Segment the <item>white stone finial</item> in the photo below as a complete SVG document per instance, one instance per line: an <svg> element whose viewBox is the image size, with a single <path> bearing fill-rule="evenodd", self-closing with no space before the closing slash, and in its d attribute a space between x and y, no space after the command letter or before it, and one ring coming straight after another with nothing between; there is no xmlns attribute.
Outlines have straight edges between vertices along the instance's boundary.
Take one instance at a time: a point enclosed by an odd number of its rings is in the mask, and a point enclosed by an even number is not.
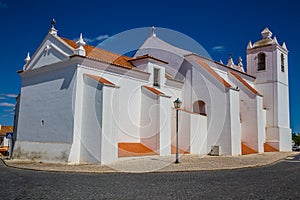
<svg viewBox="0 0 300 200"><path fill-rule="evenodd" d="M156 37L155 28L156 27L152 26L152 30L151 35L152 37Z"/></svg>
<svg viewBox="0 0 300 200"><path fill-rule="evenodd" d="M243 66L242 59L240 56L238 59L238 64L237 69L242 72L245 72Z"/></svg>
<svg viewBox="0 0 300 200"><path fill-rule="evenodd" d="M82 33L81 33L79 38L77 42L75 43L79 46L78 47L75 51L74 53L78 55L85 56L86 56L86 52L84 48L85 43L86 44L84 40L83 39Z"/></svg>
<svg viewBox="0 0 300 200"><path fill-rule="evenodd" d="M57 36L58 29L57 31L54 26L56 22L54 18L53 18L51 22L51 29L49 31L50 34Z"/></svg>
<svg viewBox="0 0 300 200"><path fill-rule="evenodd" d="M81 32L78 42L77 40L77 44L85 45L86 44L84 40L83 39L82 33Z"/></svg>
<svg viewBox="0 0 300 200"><path fill-rule="evenodd" d="M23 70L25 70L26 65L27 65L31 58L30 59L30 54L28 51L26 58L24 59L25 63L23 67Z"/></svg>
<svg viewBox="0 0 300 200"><path fill-rule="evenodd" d="M285 42L283 42L282 47L283 49L288 50Z"/></svg>
<svg viewBox="0 0 300 200"><path fill-rule="evenodd" d="M228 60L227 66L230 67L234 67L235 65L232 58L232 56L230 53Z"/></svg>
<svg viewBox="0 0 300 200"><path fill-rule="evenodd" d="M24 60L26 65L30 60L31 58L30 57L30 53L28 51L26 58Z"/></svg>
<svg viewBox="0 0 300 200"><path fill-rule="evenodd" d="M242 58L240 56L238 59L238 66L243 66L242 62Z"/></svg>
<svg viewBox="0 0 300 200"><path fill-rule="evenodd" d="M278 37L274 36L273 41L275 44L278 44L277 38Z"/></svg>
<svg viewBox="0 0 300 200"><path fill-rule="evenodd" d="M261 33L261 34L264 39L267 38L271 38L272 36L272 32L266 27Z"/></svg>
<svg viewBox="0 0 300 200"><path fill-rule="evenodd" d="M247 47L247 49L252 49L253 47L252 43L253 42L249 41Z"/></svg>

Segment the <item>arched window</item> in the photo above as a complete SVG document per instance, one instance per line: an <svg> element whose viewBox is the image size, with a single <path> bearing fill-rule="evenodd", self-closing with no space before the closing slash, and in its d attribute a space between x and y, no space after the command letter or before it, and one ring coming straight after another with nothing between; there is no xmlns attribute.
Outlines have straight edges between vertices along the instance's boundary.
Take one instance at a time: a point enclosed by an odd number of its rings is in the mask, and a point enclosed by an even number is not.
<svg viewBox="0 0 300 200"><path fill-rule="evenodd" d="M260 53L259 55L258 53L258 71L263 70L267 69L266 68L266 64L265 57L266 57L264 53Z"/></svg>
<svg viewBox="0 0 300 200"><path fill-rule="evenodd" d="M285 59L283 54L281 54L281 71L284 72L284 67L285 69L284 63Z"/></svg>
<svg viewBox="0 0 300 200"><path fill-rule="evenodd" d="M205 102L200 100L196 101L193 103L193 111L194 113L198 113L202 115L206 115Z"/></svg>

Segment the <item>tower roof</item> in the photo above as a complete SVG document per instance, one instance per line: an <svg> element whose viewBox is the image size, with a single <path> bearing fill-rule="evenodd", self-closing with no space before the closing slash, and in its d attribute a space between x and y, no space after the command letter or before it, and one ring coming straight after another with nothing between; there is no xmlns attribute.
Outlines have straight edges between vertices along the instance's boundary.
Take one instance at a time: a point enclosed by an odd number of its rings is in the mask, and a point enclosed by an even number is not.
<svg viewBox="0 0 300 200"><path fill-rule="evenodd" d="M252 48L260 47L274 44L278 44L276 37L273 40L272 37L273 33L266 27L261 33L262 37L262 39L254 43L253 47Z"/></svg>
<svg viewBox="0 0 300 200"><path fill-rule="evenodd" d="M271 38L272 36L272 32L266 27L261 33L262 37L265 38Z"/></svg>

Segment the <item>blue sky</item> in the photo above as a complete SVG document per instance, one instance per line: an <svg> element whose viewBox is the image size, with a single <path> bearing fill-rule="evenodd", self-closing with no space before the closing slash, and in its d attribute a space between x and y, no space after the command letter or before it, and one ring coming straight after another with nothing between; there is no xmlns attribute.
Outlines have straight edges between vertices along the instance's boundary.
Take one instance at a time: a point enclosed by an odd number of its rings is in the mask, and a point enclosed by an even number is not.
<svg viewBox="0 0 300 200"><path fill-rule="evenodd" d="M33 53L46 35L50 27L50 22L53 17L57 20L56 26L59 35L72 39L77 38L82 31L90 44L101 41L112 35L134 28L156 26L175 30L191 37L204 47L214 60L227 62L228 54L232 54L235 61L241 56L245 66L245 50L249 40L256 41L261 38L260 32L267 26L277 37L279 43L286 42L289 53L289 72L290 94L291 126L294 132L300 132L300 106L298 105L300 80L298 80L300 57L300 49L299 30L300 16L299 12L300 4L295 1L278 1L274 0L230 1L172 1L93 1L88 0L76 2L72 1L44 1L0 0L0 65L1 69L0 88L0 125L13 125L13 106L15 102L15 96L20 92L21 80L16 71L22 68L27 52Z"/></svg>

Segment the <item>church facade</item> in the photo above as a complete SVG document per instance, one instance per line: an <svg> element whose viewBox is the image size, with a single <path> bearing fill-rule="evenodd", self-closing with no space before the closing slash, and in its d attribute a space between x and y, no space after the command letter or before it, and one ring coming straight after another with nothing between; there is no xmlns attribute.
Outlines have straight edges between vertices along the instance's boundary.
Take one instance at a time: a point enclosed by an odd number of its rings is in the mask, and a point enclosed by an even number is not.
<svg viewBox="0 0 300 200"><path fill-rule="evenodd" d="M59 36L53 25L48 34L32 57L27 56L23 69L18 72L22 79L22 87L18 101L16 117L16 142L14 148L14 157L20 159L31 159L51 162L108 164L125 157L157 155L166 156L175 153L176 139L176 111L172 102L178 98L183 102L179 110L178 131L179 150L180 154L217 155L239 155L251 153L261 153L267 151L291 151L291 132L289 120L288 52L285 44L280 45L267 27L262 33L262 39L253 44L249 42L247 49L247 69L245 73L241 58L236 66L231 57L226 65L174 46L160 39L153 30L151 35L137 51L132 58L87 45L81 35L77 42Z"/></svg>

